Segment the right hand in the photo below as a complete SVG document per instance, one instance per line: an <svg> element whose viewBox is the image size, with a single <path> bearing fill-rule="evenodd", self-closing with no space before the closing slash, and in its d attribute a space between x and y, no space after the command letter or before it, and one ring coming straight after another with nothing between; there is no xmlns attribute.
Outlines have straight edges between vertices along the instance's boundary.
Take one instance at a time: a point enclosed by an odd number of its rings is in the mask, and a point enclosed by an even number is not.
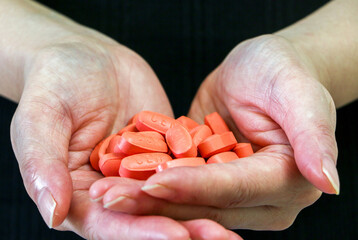
<svg viewBox="0 0 358 240"><path fill-rule="evenodd" d="M133 216L104 209L99 203L90 201L88 190L91 184L103 176L89 166L89 156L93 148L100 140L124 126L131 116L142 110L151 110L172 116L172 111L166 95L153 71L143 59L130 50L95 32L92 37L78 37L40 49L26 66L24 79L25 85L20 101L11 125L11 138L13 147L27 192L36 204L48 226L61 230L70 230L87 239L187 239L191 236L202 238L207 237L211 238L210 229L229 236L235 235L213 221L207 220L198 220L183 222L178 222L166 217L158 216Z"/></svg>
<svg viewBox="0 0 358 240"><path fill-rule="evenodd" d="M209 164L195 168L191 167L172 168L153 175L144 183L122 187L124 179L120 178L116 180L119 187L104 183L111 180L104 179L97 182L90 190L100 188L106 205L121 196L125 196L128 200L116 202L109 207L115 210L135 214L150 214L157 213L177 219L211 218L226 227L236 229L281 230L290 226L302 209L314 203L322 195L320 190L330 193L339 193L339 180L335 165L337 158L337 148L334 135L335 123L335 111L332 99L327 91L310 70L310 66L291 43L281 37L266 35L245 41L237 46L218 67L202 84L192 104L189 116L199 122L208 114L217 111L223 116L238 138L239 142L251 142L259 151L249 157L222 164ZM145 193L139 190L144 187ZM99 188L105 185L110 187Z"/></svg>

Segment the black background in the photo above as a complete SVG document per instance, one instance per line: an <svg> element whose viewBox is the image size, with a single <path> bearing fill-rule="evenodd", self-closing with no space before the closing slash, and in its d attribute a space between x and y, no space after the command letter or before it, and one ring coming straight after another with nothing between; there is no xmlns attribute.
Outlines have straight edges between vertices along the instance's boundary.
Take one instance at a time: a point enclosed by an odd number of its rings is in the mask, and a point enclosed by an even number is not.
<svg viewBox="0 0 358 240"><path fill-rule="evenodd" d="M328 1L320 0L278 0L254 1L250 0L232 1L146 1L130 0L126 1L106 0L42 0L41 2L82 24L104 33L137 52L149 62L161 81L171 101L176 117L185 114L196 91L202 81L223 59L235 45L246 39L278 30L298 20L312 12ZM358 189L358 160L357 121L353 114L358 112L358 101L338 110L336 135L339 149L338 167L341 183L341 194L337 196L324 195L313 205L303 210L289 229L277 232L238 230L238 233L246 239L358 239L358 203L357 199ZM82 239L72 233L49 230L41 218L34 204L26 193L11 146L9 132L11 118L17 105L0 97L0 152L1 156L0 179L0 239Z"/></svg>

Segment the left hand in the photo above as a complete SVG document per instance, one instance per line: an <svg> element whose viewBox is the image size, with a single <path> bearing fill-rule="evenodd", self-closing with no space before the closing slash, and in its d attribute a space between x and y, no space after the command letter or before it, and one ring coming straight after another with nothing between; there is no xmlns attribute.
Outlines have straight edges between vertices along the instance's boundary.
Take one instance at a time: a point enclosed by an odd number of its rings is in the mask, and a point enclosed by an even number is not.
<svg viewBox="0 0 358 240"><path fill-rule="evenodd" d="M314 203L321 195L321 190L328 193L339 193L339 184L335 163L337 156L337 149L334 135L335 125L335 110L333 102L325 88L320 84L312 68L287 40L274 36L264 36L244 42L234 49L225 60L202 84L192 104L189 116L199 122L209 113L216 111L223 116L240 141L250 141L258 151L252 156L223 164L210 164L200 167L186 167L169 169L154 175L145 182L119 184L115 187L108 185L100 189L104 195L103 204L109 203L120 196L127 196L125 201L107 205L108 209L137 214L158 214L180 219L210 218L229 228L265 230L280 230L289 227L302 209ZM92 189L98 188L104 179L94 184ZM124 179L118 179L118 183L123 183ZM144 186L145 193L139 189Z"/></svg>

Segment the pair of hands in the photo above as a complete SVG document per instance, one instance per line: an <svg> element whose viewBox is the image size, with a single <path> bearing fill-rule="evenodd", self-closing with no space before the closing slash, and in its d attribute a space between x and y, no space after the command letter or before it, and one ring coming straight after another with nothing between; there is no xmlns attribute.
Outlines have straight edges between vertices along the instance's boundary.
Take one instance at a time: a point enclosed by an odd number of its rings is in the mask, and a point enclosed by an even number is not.
<svg viewBox="0 0 358 240"><path fill-rule="evenodd" d="M131 116L142 110L150 110L173 116L168 99L153 71L143 59L127 48L100 35L92 38L80 38L41 49L26 67L25 78L26 82L22 96L11 126L12 142L27 192L37 205L46 223L59 230L70 230L87 239L190 239L241 239L238 235L224 228L266 229L274 230L288 228L302 209L316 201L321 195L319 189L328 193L337 193L339 186L335 164L337 149L334 136L335 124L335 108L331 97L318 80L314 69L305 58L285 39L272 35L262 36L239 44L217 68L204 81L193 101L188 115L199 123L207 113L217 111L224 117L239 139L251 141L259 152L248 158L225 164L213 164L198 168L184 168L172 169L155 175L145 182L117 178L119 188L106 193L108 202L121 195L131 196L131 204L112 207L120 212L104 209L100 203L91 201L89 195L90 185L103 177L91 169L88 159L92 149L101 139L124 126ZM139 189L147 185L147 195ZM163 188L149 187L158 184Z"/></svg>

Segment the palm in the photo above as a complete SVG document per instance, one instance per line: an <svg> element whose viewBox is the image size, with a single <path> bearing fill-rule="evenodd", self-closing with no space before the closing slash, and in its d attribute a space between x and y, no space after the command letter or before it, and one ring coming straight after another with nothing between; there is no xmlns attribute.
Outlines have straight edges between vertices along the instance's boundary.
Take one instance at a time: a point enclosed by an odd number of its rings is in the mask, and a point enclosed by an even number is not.
<svg viewBox="0 0 358 240"><path fill-rule="evenodd" d="M333 155L331 149L336 149L335 140L331 136L326 139L302 139L304 129L313 134L321 130L328 135L334 133L335 119L335 108L332 100L327 91L316 79L315 72L311 69L308 61L300 56L298 52L284 40L276 37L266 36L242 43L235 48L224 61L206 80L202 85L193 103L189 114L201 120L204 115L216 110L224 116L233 130L241 141L249 141L254 144L257 149L267 146L295 144L295 155L298 160L297 164L303 174L318 187L327 189L327 186L322 187L318 180L326 182L322 177L306 171L308 159L323 157L321 156L311 156L309 152L317 152L317 141L323 141L320 145L326 145L327 149L321 148L322 152L326 151ZM313 141L313 144L302 144L303 141ZM320 166L312 166L312 168L320 168Z"/></svg>
<svg viewBox="0 0 358 240"><path fill-rule="evenodd" d="M139 220L136 217L110 211L103 208L102 205L91 201L88 192L90 184L104 176L94 171L90 166L88 160L91 150L98 142L102 138L110 132L115 132L125 125L129 118L138 112L144 109L150 109L154 111L160 111L166 114L171 114L170 106L162 89L139 88L136 87L136 80L151 76L141 76L142 72L137 69L131 69L131 78L129 82L135 86L125 86L134 89L140 98L133 96L122 96L122 98L130 100L125 102L119 103L120 98L112 98L110 103L106 103L105 98L98 101L98 97L92 106L87 104L86 107L89 113L97 109L96 115L91 119L74 116L75 122L82 123L87 123L85 127L79 129L72 136L69 147L69 157L68 162L74 188L70 211L68 217L70 221L74 222L85 219L106 219L101 226L97 226L96 229L108 229L108 222L112 222L113 226L113 233L118 230L115 223L121 223ZM139 228L135 231L147 234L151 232L153 235L155 231L139 224ZM119 96L117 89L110 89L109 93L100 93L104 96ZM137 92L142 90L149 91L153 96L142 97L148 95L144 92ZM138 231L142 226L144 231ZM112 90L117 93L111 93ZM148 99L154 99L149 102ZM154 100L156 98L161 101ZM98 237L91 236L97 239ZM87 141L82 140L87 139Z"/></svg>
<svg viewBox="0 0 358 240"><path fill-rule="evenodd" d="M44 51L34 63L28 76L28 81L12 124L12 140L27 191L37 204L47 223L56 226L66 217L58 229L71 230L87 238L99 238L111 239L119 232L123 232L123 238L141 239L150 236L170 235L174 238L187 233L182 225L172 220L162 217L139 217L110 212L97 203L91 202L88 193L89 185L103 176L91 168L88 161L91 150L105 136L120 129L135 113L145 109L171 115L172 111L166 96L155 75L148 65L139 57L124 47L110 47L99 50L81 44L54 47ZM49 209L42 209L48 205L39 203L43 190L48 190L56 202L56 211L52 218L45 214ZM159 229L160 224L168 227L166 229Z"/></svg>
<svg viewBox="0 0 358 240"><path fill-rule="evenodd" d="M171 190L170 194L156 190L147 190L149 195L175 203L194 205L201 205L201 209L194 208L178 210L176 205L168 205L160 212L176 218L210 217L227 227L259 229L284 229L291 225L300 210L316 201L321 194L311 183L320 189L333 190L321 173L321 164L322 154L329 153L333 156L336 152L334 136L335 115L332 101L326 91L316 79L306 61L285 41L276 37L266 36L242 43L232 51L221 65L204 81L192 103L189 116L200 122L207 114L216 111L222 115L239 140L252 142L257 152L250 157L224 164L211 164L198 168L176 168L156 174L147 180L145 186L161 185ZM152 206L147 199L139 203ZM151 208L146 208L141 212L151 212ZM134 210L120 207L129 212ZM202 186L212 186L207 188Z"/></svg>

